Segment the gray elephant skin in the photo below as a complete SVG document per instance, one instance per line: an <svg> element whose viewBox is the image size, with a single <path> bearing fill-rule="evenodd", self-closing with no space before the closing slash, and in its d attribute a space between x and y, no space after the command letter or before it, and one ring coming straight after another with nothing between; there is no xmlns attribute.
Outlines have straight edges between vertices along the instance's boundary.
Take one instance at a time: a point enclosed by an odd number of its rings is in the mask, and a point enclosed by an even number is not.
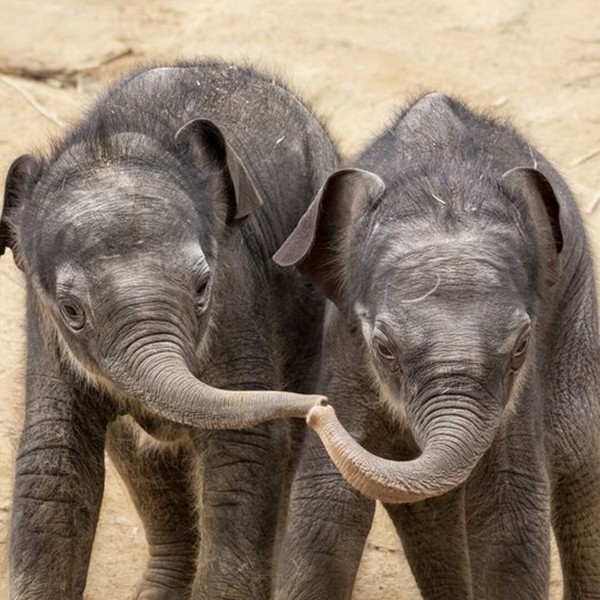
<svg viewBox="0 0 600 600"><path fill-rule="evenodd" d="M414 103L346 169L333 172L275 259L282 265L295 265L332 301L326 310L323 365L319 389L333 404L312 409L307 419L322 439L308 435L292 487L289 522L276 584L280 600L349 599L377 498L383 502L399 534L422 595L427 599L545 599L549 593L550 535L553 528L560 552L566 600L600 598L600 452L599 357L596 297L592 261L577 206L564 181L546 159L510 127L477 114L452 98L430 93Z"/></svg>
<svg viewBox="0 0 600 600"><path fill-rule="evenodd" d="M323 303L314 288L293 271L278 268L271 260L337 162L334 146L320 121L284 85L249 68L213 61L199 61L143 70L113 86L78 125L54 144L47 157L26 155L16 160L8 172L0 236L2 251L9 246L27 281L27 360L25 421L17 453L10 537L10 593L12 599L81 600L103 491L105 447L122 475L144 523L150 558L134 597L149 600L188 598L268 598L271 564L292 464L291 448L301 436L304 421L292 421L323 401L321 396L304 395L314 383L322 329Z"/></svg>

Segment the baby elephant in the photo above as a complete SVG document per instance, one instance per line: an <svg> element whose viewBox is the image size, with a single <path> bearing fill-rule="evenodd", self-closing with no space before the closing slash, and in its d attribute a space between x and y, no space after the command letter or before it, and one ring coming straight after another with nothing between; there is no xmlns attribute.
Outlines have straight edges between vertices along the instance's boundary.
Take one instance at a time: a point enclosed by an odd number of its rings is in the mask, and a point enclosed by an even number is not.
<svg viewBox="0 0 600 600"><path fill-rule="evenodd" d="M287 486L290 444L299 437L289 421L263 422L286 417L303 417L323 398L276 390L307 391L311 387L320 348L323 302L298 274L276 267L269 258L289 235L327 175L337 164L337 153L319 120L282 85L247 68L207 61L141 71L110 89L83 121L53 147L49 157L21 156L8 172L0 234L0 251L9 246L27 281L27 375L25 423L18 450L10 535L11 599L81 600L103 491L105 445L126 482L145 526L151 557L135 597L148 600L188 598L208 599L269 598L273 546ZM152 442L143 430L162 441Z"/></svg>
<svg viewBox="0 0 600 600"><path fill-rule="evenodd" d="M307 441L293 486L291 512L277 582L279 599L349 599L377 498L383 502L398 531L420 589L425 599L548 599L551 524L560 549L566 600L600 598L600 407L598 395L600 361L593 266L581 219L570 191L553 167L512 129L472 112L458 101L432 93L415 102L357 159L357 168L334 171L275 258L280 265L295 265L334 303L327 308L321 388L335 407L314 407L307 418L325 444L312 434Z"/></svg>

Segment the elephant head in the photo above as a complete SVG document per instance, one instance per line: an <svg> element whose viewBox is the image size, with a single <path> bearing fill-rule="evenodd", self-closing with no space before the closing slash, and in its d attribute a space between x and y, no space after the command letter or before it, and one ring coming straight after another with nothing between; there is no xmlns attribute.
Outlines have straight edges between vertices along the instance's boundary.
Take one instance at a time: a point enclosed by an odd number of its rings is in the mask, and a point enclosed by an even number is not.
<svg viewBox="0 0 600 600"><path fill-rule="evenodd" d="M373 455L358 444L341 425L332 406L314 407L308 415L308 423L319 434L330 456L348 482L367 495L388 503L412 502L443 494L463 482L490 447L506 412L512 410L517 388L535 356L536 324L541 317L539 299L556 281L563 242L559 222L559 203L547 178L535 169L517 167L500 178L468 177L469 186L447 185L441 199L423 192L429 182L420 181L418 173L386 184L376 174L358 169L343 169L331 174L296 228L273 258L282 266L296 266L332 301L359 345L379 395L400 426L409 428L421 452L414 460L394 461ZM480 203L487 196L493 202Z"/></svg>
<svg viewBox="0 0 600 600"><path fill-rule="evenodd" d="M220 261L221 242L238 223L259 208L262 202L260 187L247 170L242 148L211 120L195 119L173 132L169 140L158 140L147 135L111 127L110 121L85 136L70 137L56 145L49 160L25 154L13 163L7 177L0 233L0 253L9 246L27 278L30 294L43 317L49 342L55 339L62 360L75 367L85 379L128 401L137 399L152 412L174 422L209 429L250 427L266 420L287 417L305 417L309 409L324 398L277 391L230 391L217 389L195 378L196 354L209 344L215 307L224 301L218 288Z"/></svg>

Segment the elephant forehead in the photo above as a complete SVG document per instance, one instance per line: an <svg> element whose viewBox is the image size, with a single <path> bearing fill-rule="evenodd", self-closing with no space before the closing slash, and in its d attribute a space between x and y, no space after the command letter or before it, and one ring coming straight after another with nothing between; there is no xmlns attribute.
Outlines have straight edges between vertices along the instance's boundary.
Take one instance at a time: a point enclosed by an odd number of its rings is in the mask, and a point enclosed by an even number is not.
<svg viewBox="0 0 600 600"><path fill-rule="evenodd" d="M49 217L47 222L59 226L73 228L85 234L92 235L96 232L105 236L114 237L120 232L131 231L134 237L154 235L169 231L176 226L189 221L197 215L192 203L178 202L178 198L168 195L168 190L162 195L151 195L140 189L132 193L117 187L105 193L84 191L77 193L66 202L62 203Z"/></svg>
<svg viewBox="0 0 600 600"><path fill-rule="evenodd" d="M175 208L179 204L192 204L183 181L179 177L171 176L170 171L153 170L143 166L124 165L78 168L76 174L67 173L62 180L52 173L48 177L48 185L41 184L34 201L38 213L50 219L55 212L63 219L66 213L76 213L83 211L96 209L108 216L114 211L136 210L150 204L155 208L163 211Z"/></svg>
<svg viewBox="0 0 600 600"><path fill-rule="evenodd" d="M119 205L108 210L99 210L97 202L79 203L80 209L74 213L69 211L47 222L39 247L44 251L52 254L69 256L83 260L87 258L118 255L137 249L141 251L150 247L167 247L185 240L198 239L199 224L197 215L183 211L170 209L167 203L154 199L138 198L134 207Z"/></svg>
<svg viewBox="0 0 600 600"><path fill-rule="evenodd" d="M433 241L425 239L417 243L392 245L382 251L369 272L370 287L380 299L398 304L418 303L430 297L456 297L461 300L499 292L506 293L510 290L519 288L526 282L528 273L527 267L514 250L514 236L503 236L499 234L487 240L473 236L455 236Z"/></svg>
<svg viewBox="0 0 600 600"><path fill-rule="evenodd" d="M45 251L81 253L104 247L111 252L137 246L151 244L167 244L186 236L186 230L197 237L202 227L200 216L193 202L181 188L166 181L161 184L155 181L137 181L126 175L104 181L84 182L79 186L71 186L52 201L48 201L33 217L40 226L37 228L39 240Z"/></svg>

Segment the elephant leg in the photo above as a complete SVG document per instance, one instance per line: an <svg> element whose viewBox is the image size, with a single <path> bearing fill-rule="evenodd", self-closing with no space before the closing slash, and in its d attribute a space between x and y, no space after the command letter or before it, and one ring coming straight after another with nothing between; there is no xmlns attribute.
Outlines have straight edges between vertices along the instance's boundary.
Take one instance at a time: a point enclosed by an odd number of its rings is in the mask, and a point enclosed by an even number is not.
<svg viewBox="0 0 600 600"><path fill-rule="evenodd" d="M104 447L106 426L113 416L109 406L92 393L81 393L55 374L43 373L43 366L30 362L27 378L25 421L17 453L10 530L10 598L22 600L82 600L104 486Z"/></svg>
<svg viewBox="0 0 600 600"><path fill-rule="evenodd" d="M355 579L366 540L372 523L376 503L349 486L332 463L323 446L314 433L308 432L292 488L286 529L276 563L275 599L280 600L350 600Z"/></svg>
<svg viewBox="0 0 600 600"><path fill-rule="evenodd" d="M550 498L549 485L541 451L534 443L519 446L517 439L520 433L516 432L512 439L500 440L478 466L468 481L465 496L466 515L474 598L484 600L547 600L549 592L550 550ZM521 438L533 442L532 438L521 434Z"/></svg>
<svg viewBox="0 0 600 600"><path fill-rule="evenodd" d="M108 428L107 452L125 483L144 526L149 552L148 562L134 594L135 600L182 600L190 597L191 586L195 572L198 541L195 501L191 477L193 456L191 447L182 443L164 444L155 441L139 431L134 421L128 418L120 418ZM138 442L140 434L146 438L143 443Z"/></svg>
<svg viewBox="0 0 600 600"><path fill-rule="evenodd" d="M473 600L464 508L464 488L459 488L442 496L413 504L395 505L384 505L402 541L405 553L424 600Z"/></svg>
<svg viewBox="0 0 600 600"><path fill-rule="evenodd" d="M235 600L248 599L265 600L270 598L273 551L280 511L280 491L284 475L288 435L286 422L276 421L245 431L228 431L204 433L204 449L201 461L202 483L200 527L201 535L198 569L191 596L196 600Z"/></svg>
<svg viewBox="0 0 600 600"><path fill-rule="evenodd" d="M597 450L582 460L581 464L568 473L558 476L553 483L552 500L552 516L553 526L561 558L564 586L564 600L587 600L600 599L600 458Z"/></svg>
<svg viewBox="0 0 600 600"><path fill-rule="evenodd" d="M600 353L596 295L590 263L582 262L576 283L562 308L561 318L553 333L554 344L548 353L550 364L547 370L549 381L545 390L548 407L546 412L548 453L551 459L552 505L552 522L561 560L565 600L587 600L600 599ZM587 275L582 269L589 269Z"/></svg>
<svg viewBox="0 0 600 600"><path fill-rule="evenodd" d="M552 475L552 523L560 555L563 574L565 600L583 600L600 599L600 407L594 390L588 389L572 395L573 386L565 386L570 392L559 397L558 406L564 409L562 415L555 413L553 422ZM588 386L595 380L590 376Z"/></svg>

